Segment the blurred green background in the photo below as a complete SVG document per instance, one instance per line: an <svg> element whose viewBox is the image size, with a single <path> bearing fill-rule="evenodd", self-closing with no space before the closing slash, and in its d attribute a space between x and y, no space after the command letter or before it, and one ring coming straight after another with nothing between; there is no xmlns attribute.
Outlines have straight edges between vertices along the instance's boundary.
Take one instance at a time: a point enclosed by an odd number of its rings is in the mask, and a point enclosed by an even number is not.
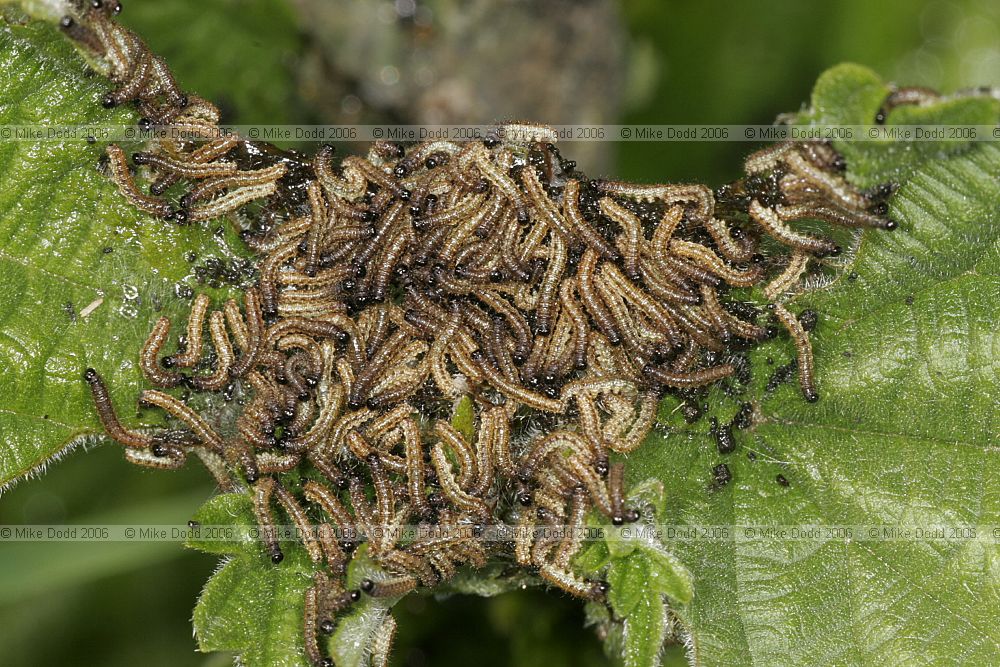
<svg viewBox="0 0 1000 667"><path fill-rule="evenodd" d="M220 103L228 121L260 123L402 121L486 123L518 113L542 122L765 123L806 103L813 81L825 68L842 61L857 61L900 83L950 90L975 85L1000 85L1000 3L990 0L800 2L796 0L750 3L587 0L566 5L561 2L362 0L129 0L122 18L168 59L184 86ZM196 654L189 618L199 590L216 566L215 558L185 551L177 544L7 544L0 547L0 656L2 665L202 666L230 664L230 656ZM414 600L403 605L394 665L556 666L607 664L597 640L584 628L581 607L564 596L525 591L490 599ZM158 473L128 466L114 445L70 454L42 479L22 483L0 498L0 524L93 523L184 523L213 490L207 474L193 466L176 473ZM742 157L754 147L740 142L572 145L562 149L586 170L645 181L701 181L717 185L737 177ZM547 83L529 87L527 101L505 91L523 89L533 78ZM684 664L681 650L668 651L668 664ZM497 56L512 65L497 74Z"/></svg>

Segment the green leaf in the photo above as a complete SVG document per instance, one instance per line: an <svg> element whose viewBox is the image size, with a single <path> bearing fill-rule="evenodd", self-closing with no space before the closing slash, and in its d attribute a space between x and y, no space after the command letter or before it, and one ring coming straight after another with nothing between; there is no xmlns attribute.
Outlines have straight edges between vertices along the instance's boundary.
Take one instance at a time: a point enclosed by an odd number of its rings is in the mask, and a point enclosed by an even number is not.
<svg viewBox="0 0 1000 667"><path fill-rule="evenodd" d="M234 553L239 554L223 563L206 585L195 608L193 619L195 633L200 651L232 651L240 654L241 663L248 667L278 665L286 667L309 667L302 644L304 592L310 586L315 568L300 546L282 545L285 558L278 566L269 562L261 547L239 542L192 538L187 545L212 553ZM231 493L215 496L199 509L194 518L205 527L231 525L236 530L255 526L249 495Z"/></svg>
<svg viewBox="0 0 1000 667"><path fill-rule="evenodd" d="M452 425L457 431L463 435L468 442L473 442L475 436L474 411L474 405L471 397L466 395L462 397L455 408L452 418Z"/></svg>
<svg viewBox="0 0 1000 667"><path fill-rule="evenodd" d="M801 122L812 122L816 124L869 124L874 122L876 114L890 91L889 86L872 70L861 65L850 63L844 63L831 68L820 75L813 89L810 109L802 114Z"/></svg>
<svg viewBox="0 0 1000 667"><path fill-rule="evenodd" d="M240 664L250 667L308 667L303 644L303 621L304 593L311 584L316 568L300 545L281 543L285 558L278 566L270 563L262 548L242 543L208 539L188 541L189 546L213 553L238 553L225 562L209 581L198 600L193 619L199 649L203 651L231 651L240 654ZM337 627L329 642L329 650L340 667L359 667L366 665L371 638L398 599L364 597L336 618ZM197 512L196 517L203 525L232 525L238 532L255 524L248 496L241 494L223 494L212 499ZM367 555L367 545L362 545L354 554L348 568L347 587L355 589L364 578L380 579L386 576Z"/></svg>
<svg viewBox="0 0 1000 667"><path fill-rule="evenodd" d="M192 519L199 525L192 526L191 537L184 543L187 547L208 553L224 555L247 554L260 551L260 541L254 537L254 532L257 528L257 523L253 515L252 500L248 493L226 493L217 495L208 500L198 511Z"/></svg>
<svg viewBox="0 0 1000 667"><path fill-rule="evenodd" d="M649 579L649 562L643 553L635 553L626 557L613 559L608 568L607 581L610 587L608 598L612 608L619 617L628 617L639 603L650 594Z"/></svg>
<svg viewBox="0 0 1000 667"><path fill-rule="evenodd" d="M997 339L1000 248L1000 149L989 143L922 144L881 141L837 146L848 156L851 179L866 186L893 179L903 185L892 201L891 215L901 223L895 233L866 233L835 282L793 304L822 314L814 339L821 403L807 406L793 385L763 391L769 369L794 358L788 340L777 340L751 354L759 423L738 435L741 447L727 462L735 479L724 487L712 486L710 469L720 458L703 422L658 438L629 457L632 477L664 480L664 522L694 525L776 525L903 524L944 529L942 540L774 540L736 532L727 539L680 541L667 547L692 573L698 586L689 605L673 610L689 635L695 662L714 664L929 662L991 663L997 643L998 549L983 530L1000 522L995 435L1000 432ZM175 288L194 281L184 253L233 259L241 252L227 226L211 237L198 229L172 227L136 214L94 168L101 144L4 142L0 147L0 366L18 371L0 374L0 430L9 437L0 459L0 485L32 472L69 445L99 429L79 373L89 364L104 372L120 407L133 399L140 381L134 357L157 313L177 318L186 309ZM201 650L241 650L244 664L301 664L301 603L313 566L293 547L277 568L250 552L233 557L210 581L194 615ZM129 111L104 111L95 104L107 85L84 76L71 49L51 26L6 24L0 26L0 124L133 123ZM626 665L654 665L668 629L661 589L682 601L691 596L673 559L654 561L641 549L609 563L615 609L627 609L623 645ZM862 67L834 69L817 83L809 122L870 123L888 88ZM996 100L945 100L938 104L898 108L887 124L939 121L988 124L998 117ZM343 664L361 664L367 640L387 611L388 601L366 601L346 616L332 642ZM640 570L667 569L675 580L637 587ZM710 413L733 412L722 392L712 391ZM363 565L351 565L355 582ZM207 540L202 548L224 548Z"/></svg>
<svg viewBox="0 0 1000 667"><path fill-rule="evenodd" d="M2 11L7 12L13 17L19 18L18 10L22 11L28 16L55 23L66 13L65 6L65 0L0 0L0 7L7 5L11 7L3 7Z"/></svg>
<svg viewBox="0 0 1000 667"><path fill-rule="evenodd" d="M238 556L226 562L209 580L195 608L193 620L199 651L232 651L240 653L240 663L248 667L309 667L302 641L304 592L311 585L312 565L299 549L286 554L286 559L277 566L264 562L262 558L250 556Z"/></svg>
<svg viewBox="0 0 1000 667"><path fill-rule="evenodd" d="M660 663L660 656L666 636L666 621L667 611L658 594L649 591L641 596L624 622L624 633L622 645L622 661L625 667L657 667Z"/></svg>
<svg viewBox="0 0 1000 667"><path fill-rule="evenodd" d="M913 171L926 161L951 155L970 147L971 141L963 139L945 139L938 141L912 141L881 139L876 141L838 142L837 147L848 159L851 180L863 186L872 186L881 181L904 182L913 175ZM1000 101L987 97L946 99L929 106L910 105L897 107L888 117L885 124L887 132L898 126L937 125L992 125L1000 112Z"/></svg>
<svg viewBox="0 0 1000 667"><path fill-rule="evenodd" d="M621 558L630 554L634 551L637 545L636 541L627 536L631 532L631 527L623 530L621 527L610 526L606 527L605 541L609 552L612 558Z"/></svg>
<svg viewBox="0 0 1000 667"><path fill-rule="evenodd" d="M628 490L628 506L639 508L647 507L657 517L662 517L665 510L666 495L663 480L656 478L650 478L633 485ZM663 406L669 401L662 401Z"/></svg>
<svg viewBox="0 0 1000 667"><path fill-rule="evenodd" d="M281 543L285 559L278 565L271 564L258 539L246 541L246 535L256 526L249 494L229 493L216 496L203 505L194 516L204 526L230 526L245 539L241 541L195 538L188 541L188 546L212 553L237 554L222 564L206 585L196 605L193 618L195 633L200 651L232 651L240 654L240 663L249 667L308 667L302 639L305 590L311 585L316 566L309 559L301 545Z"/></svg>
<svg viewBox="0 0 1000 667"><path fill-rule="evenodd" d="M137 423L126 407L141 387L136 360L151 321L163 314L180 322L189 305L175 294L196 285L188 253L197 255L196 264L207 258L238 259L246 254L229 225L211 225L210 229L177 227L140 215L120 197L115 186L95 168L104 145L77 142L39 144L7 142L0 145L0 248L0 321L5 329L0 341L0 362L21 372L0 375L0 431L10 435L0 456L0 485L39 469L54 455L100 429L81 371L88 365L101 371L125 422ZM248 533L255 523L245 494L224 494L211 499L193 518L204 526L232 526L236 541L195 534L188 545L209 553L234 554L209 581L195 610L194 625L201 651L238 651L244 665L307 665L302 649L302 603L314 569L299 548L282 544L287 558L277 567L266 561L258 541ZM109 85L83 75L78 56L51 25L0 24L0 119L0 124L132 124L137 119L129 110L105 111L96 102ZM332 640L340 664L361 664L367 642L358 649L357 638L370 636L388 609L388 603L366 600L345 616ZM198 287L222 301L230 291ZM88 317L79 316L81 308L103 299Z"/></svg>
<svg viewBox="0 0 1000 667"><path fill-rule="evenodd" d="M662 593L680 603L690 602L692 595L691 576L679 561L668 553L659 545L645 539L634 538L629 541L636 547L629 555L613 558L607 568L607 581L610 587L608 600L616 618L623 620L623 626L620 631L597 618L591 620L605 626L609 648L618 653L626 666L648 667L660 664L659 656L666 637L666 617L669 609L661 597Z"/></svg>
<svg viewBox="0 0 1000 667"><path fill-rule="evenodd" d="M994 616L1000 603L1000 550L988 530L1000 522L996 436L1000 429L1000 337L1000 276L1000 148L981 141L967 146L902 146L854 148L848 169L868 184L906 176L891 201L890 215L901 224L894 232L866 232L830 286L796 299L792 310L815 308L820 320L812 336L820 402L806 404L793 380L770 392L763 389L773 371L795 357L789 340L778 339L751 353L753 386L742 400L755 399L760 420L749 430L737 432L738 450L721 457L704 421L686 427L670 420L673 429L630 456L630 474L636 481L657 475L667 485L666 524L735 527L727 538L670 541L666 548L692 572L696 585L691 603L674 611L688 636L695 664L988 664L995 661L1000 635ZM854 122L872 110L879 88L861 71L839 68L816 87L814 119ZM958 105L948 101L920 108L920 116L964 123L992 107L991 123L998 117L994 103ZM838 526L909 526L909 539L872 540L865 531L848 540L825 530ZM785 539L744 533L738 526L817 526L814 539ZM732 400L715 389L709 394L710 414L732 414ZM733 481L720 488L711 484L711 468L723 460L731 468ZM941 530L941 540L912 534L917 528ZM918 110L899 107L889 121Z"/></svg>
<svg viewBox="0 0 1000 667"><path fill-rule="evenodd" d="M590 573L597 572L609 563L612 557L606 540L598 539L586 542L582 550L574 559L574 563L579 570L586 573Z"/></svg>
<svg viewBox="0 0 1000 667"><path fill-rule="evenodd" d="M681 561L658 545L650 543L644 543L641 549L642 556L647 559L649 574L647 585L658 593L664 594L672 600L684 604L688 603L692 598L694 588L691 575L684 566Z"/></svg>
<svg viewBox="0 0 1000 667"><path fill-rule="evenodd" d="M891 89L875 72L863 66L849 63L835 66L822 74L814 87L811 108L797 115L796 122L823 125L874 125L878 113ZM850 179L866 187L885 181L901 182L907 179L915 168L928 159L947 155L970 146L969 140L953 140L946 138L942 141L898 141L888 138L864 141L836 141L835 146L847 159ZM948 124L953 125L993 125L1000 111L1000 101L986 96L945 99L931 106L909 105L896 107L884 122L887 129L897 126Z"/></svg>
<svg viewBox="0 0 1000 667"><path fill-rule="evenodd" d="M139 387L138 352L156 316L173 317L179 328L188 304L176 295L197 285L193 270L210 257L230 262L246 252L227 223L202 226L179 227L141 215L120 196L115 185L96 168L105 147L101 144L81 141L5 141L0 144L0 352L0 368L15 370L0 374L0 430L6 437L0 454L0 486L43 469L45 463L100 429L82 373L90 365L102 373L125 422L135 423L135 401ZM85 76L78 56L53 25L0 22L0 125L127 125L135 122L135 113L125 110L106 111L97 102L109 84ZM206 290L221 300L227 290Z"/></svg>
<svg viewBox="0 0 1000 667"><path fill-rule="evenodd" d="M617 622L613 622L603 605L587 605L588 623L599 626L608 656L623 664L648 667L660 664L660 653L666 637L666 618L669 608L661 596L666 595L672 602L683 604L691 600L693 592L692 578L687 569L654 538L656 526L637 524L621 528L607 527L606 539L591 541L573 562L579 570L589 573L606 568L605 578L609 585L608 602ZM641 506L635 501L643 497L655 505L661 505L664 498L664 486L648 480L633 487L636 492L628 498L634 506Z"/></svg>

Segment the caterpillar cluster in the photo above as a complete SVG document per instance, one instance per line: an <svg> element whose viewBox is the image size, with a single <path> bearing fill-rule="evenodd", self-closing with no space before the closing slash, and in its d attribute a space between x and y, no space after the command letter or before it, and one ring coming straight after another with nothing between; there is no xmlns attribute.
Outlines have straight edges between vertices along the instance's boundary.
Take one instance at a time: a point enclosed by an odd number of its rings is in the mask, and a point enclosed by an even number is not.
<svg viewBox="0 0 1000 667"><path fill-rule="evenodd" d="M145 122L187 129L204 140L162 141L131 157L152 173L148 192L141 190L119 145L108 146L110 175L129 202L155 216L184 224L216 217L262 201L267 220L244 231L244 238L259 257L259 282L216 310L205 294L194 299L183 345L168 354L172 321L158 319L139 355L141 370L155 388L141 392L139 403L167 411L179 428L150 432L121 425L97 371L85 372L103 426L132 463L159 468L179 468L192 453L201 459L226 491L249 487L266 554L275 563L282 561L275 508L299 528L317 573L304 603L304 650L313 665L332 665L319 637L334 631L337 615L365 594L383 598L437 586L461 569L506 559L580 599L603 599L608 583L580 578L572 566L588 516L602 516L617 525L640 518L626 501L623 464L610 457L635 451L654 427L659 400L667 393L707 386L735 374L735 365L721 360L735 346L749 347L770 335L757 310L733 305L728 289L762 287L770 309L796 342L801 387L806 400L816 400L809 335L782 301L814 260L840 251L832 241L798 232L793 222L811 218L842 226L891 229L884 203L888 188L862 194L843 178L843 159L826 144L780 144L749 157L746 178L725 190L725 216L712 190L703 185L639 185L587 178L557 152L554 131L542 125L507 123L481 143L430 142L408 147L377 141L366 157L348 157L335 164L330 146L308 161L233 136L218 138L218 112L208 101L179 92L170 71L134 34L110 20L119 4L96 0L61 22L66 34L103 62L117 87L102 100L106 106L136 102ZM236 396L240 407L233 423L217 424L165 390L179 389ZM345 569L361 538L384 574L348 590ZM472 428L464 433L451 423L452 408L465 396L473 402ZM413 523L434 527L432 535L401 541L395 528ZM390 618L372 646L384 660L395 625ZM761 239L770 238L790 250L764 258ZM513 541L485 539L515 525Z"/></svg>
<svg viewBox="0 0 1000 667"><path fill-rule="evenodd" d="M64 17L60 22L60 29L84 50L98 66L100 71L119 86L102 98L101 103L106 109L134 102L142 116L139 122L140 129L169 126L172 131L152 145L150 151L132 154L134 166L146 166L156 177L144 193L135 183L128 157L116 144L109 145L105 160L110 174L130 203L153 216L183 224L212 219L236 210L253 201L274 195L278 189L278 180L286 176L294 177L301 166L292 153L243 141L238 137L222 133L219 128L220 114L219 109L203 98L182 92L163 58L152 53L139 35L111 20L123 7L117 0L76 0L78 15ZM180 181L197 182L175 205L162 196Z"/></svg>

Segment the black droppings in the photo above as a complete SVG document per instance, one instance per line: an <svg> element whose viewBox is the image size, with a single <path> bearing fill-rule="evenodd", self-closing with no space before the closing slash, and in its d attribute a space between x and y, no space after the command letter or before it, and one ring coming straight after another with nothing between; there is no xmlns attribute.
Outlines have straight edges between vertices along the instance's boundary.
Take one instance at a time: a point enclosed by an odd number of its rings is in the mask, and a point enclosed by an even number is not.
<svg viewBox="0 0 1000 667"><path fill-rule="evenodd" d="M793 360L786 365L778 367L769 379L765 389L769 392L775 391L780 385L789 382L794 376L798 366L797 360Z"/></svg>
<svg viewBox="0 0 1000 667"><path fill-rule="evenodd" d="M715 438L717 449L720 454L728 454L735 450L736 446L731 424L726 424L720 425L714 416L711 420L711 427L710 432Z"/></svg>
<svg viewBox="0 0 1000 667"><path fill-rule="evenodd" d="M712 473L714 485L719 488L720 488L728 484L732 479L732 474L729 468L725 463L721 463L712 468Z"/></svg>

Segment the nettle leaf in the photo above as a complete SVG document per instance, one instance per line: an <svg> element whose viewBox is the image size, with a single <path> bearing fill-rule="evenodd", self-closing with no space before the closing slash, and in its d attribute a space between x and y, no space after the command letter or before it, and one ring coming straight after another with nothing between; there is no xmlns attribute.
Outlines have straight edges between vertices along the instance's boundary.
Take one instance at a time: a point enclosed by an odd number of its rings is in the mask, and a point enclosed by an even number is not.
<svg viewBox="0 0 1000 667"><path fill-rule="evenodd" d="M451 422L453 427L466 438L467 441L473 441L475 434L475 426L474 421L475 417L474 404L471 397L467 395L461 398L455 407Z"/></svg>
<svg viewBox="0 0 1000 667"><path fill-rule="evenodd" d="M652 591L647 591L636 601L624 623L622 642L622 664L626 667L646 667L659 664L659 658L666 637L667 623L667 611L659 595Z"/></svg>
<svg viewBox="0 0 1000 667"><path fill-rule="evenodd" d="M297 545L281 543L285 558L279 565L271 564L261 550L242 553L223 563L208 582L199 599L192 619L200 651L231 651L239 654L239 664L249 667L309 667L303 644L304 594L311 584L317 566L311 562L303 549ZM336 618L337 626L327 648L339 667L360 667L367 665L372 637L398 598L377 599L365 596ZM381 578L385 576L366 554L367 546L361 546L351 562L348 573L348 586L356 589L363 578Z"/></svg>
<svg viewBox="0 0 1000 667"><path fill-rule="evenodd" d="M649 591L649 563L646 557L640 552L613 559L607 570L607 581L610 586L608 598L612 608L619 617L628 617L636 606L646 597Z"/></svg>
<svg viewBox="0 0 1000 667"><path fill-rule="evenodd" d="M1000 101L984 96L946 99L928 106L914 105L896 107L885 120L885 128L875 138L858 136L858 141L835 141L836 148L847 158L849 168L848 177L854 182L870 186L885 181L901 182L907 179L914 168L927 159L956 152L969 147L971 141L945 136L942 141L909 141L896 139L883 134L901 126L946 124L957 125L991 125L996 122ZM821 125L872 125L891 89L874 71L862 66L848 63L836 66L823 73L814 85L810 108L794 116L794 122Z"/></svg>
<svg viewBox="0 0 1000 667"><path fill-rule="evenodd" d="M256 533L257 526L250 497L239 492L217 495L203 505L194 516L204 531L213 526L229 526L240 535L240 539L218 539L216 535L199 535L196 528L186 546L208 552L230 555L208 581L196 605L193 617L194 631L200 651L231 651L239 654L241 664L251 667L309 667L302 640L305 590L311 585L316 568L300 545L282 541L283 561L276 565L270 562Z"/></svg>
<svg viewBox="0 0 1000 667"><path fill-rule="evenodd" d="M806 404L793 380L767 392L765 386L776 370L795 357L789 340L775 340L752 353L753 384L740 400L753 400L757 417L751 429L737 432L737 451L720 456L705 420L685 426L667 401L660 414L670 427L630 457L630 473L635 481L658 476L666 486L666 524L717 528L696 539L667 541L667 550L691 571L696 585L691 603L672 609L688 636L694 664L794 664L942 663L987 664L994 661L1000 636L994 617L1000 602L999 550L986 529L1000 522L996 433L1000 432L1000 327L1000 147L980 141L963 147L914 144L877 149L874 145L843 144L852 178L869 185L906 176L891 202L890 216L901 224L894 232L865 233L832 284L793 300L792 310L815 309L820 318L813 336L820 402ZM868 122L884 90L864 68L846 65L822 76L806 118L816 122ZM909 124L917 116L943 122L997 122L996 101L960 105L947 101L918 109L898 108L887 123ZM910 537L894 540L872 539L867 530L847 540L834 526L909 526ZM727 528L733 525L804 527L806 539L784 539ZM717 389L708 394L709 415L730 419L737 404ZM722 488L713 482L711 468L724 460L734 479Z"/></svg>
<svg viewBox="0 0 1000 667"><path fill-rule="evenodd" d="M193 618L196 640L201 651L231 651L240 653L240 662L247 667L309 667L302 643L304 592L311 584L314 566L300 549L292 549L285 552L285 560L278 565L271 564L261 555L240 555L226 562L214 573L203 591L195 609Z"/></svg>
<svg viewBox="0 0 1000 667"><path fill-rule="evenodd" d="M211 526L230 526L236 538L232 539L228 530L222 540L214 534L199 536L196 528L186 546L211 553L231 555L212 576L199 598L193 617L195 635L201 651L230 651L240 654L240 664L250 667L309 667L303 644L304 595L318 569L300 544L282 541L283 561L276 565L271 563L257 535L251 499L247 494L229 493L216 496L203 505L194 517L204 530ZM376 598L364 597L336 618L337 628L329 640L328 652L336 657L336 665L344 667L360 667L367 664L371 639L398 598ZM361 545L354 554L348 569L347 587L357 589L364 578L380 579L386 576L367 555L367 545ZM284 515L277 515L276 521L288 520Z"/></svg>
<svg viewBox="0 0 1000 667"><path fill-rule="evenodd" d="M649 542L641 546L640 554L647 560L648 578L646 585L655 592L665 595L673 601L683 604L690 602L694 593L694 586L691 575L680 561L670 553L664 550L660 545Z"/></svg>
<svg viewBox="0 0 1000 667"><path fill-rule="evenodd" d="M260 541L256 535L258 525L253 514L252 499L248 493L225 493L214 496L201 507L192 519L191 536L185 543L187 547L208 553L224 555L247 554L261 551Z"/></svg>
<svg viewBox="0 0 1000 667"><path fill-rule="evenodd" d="M585 573L593 573L600 570L609 564L612 558L607 541L602 539L597 539L585 542L584 546L574 559L574 563L576 568Z"/></svg>
<svg viewBox="0 0 1000 667"><path fill-rule="evenodd" d="M632 553L636 548L637 544L636 540L630 539L630 535L631 527L623 528L613 526L606 529L606 543L608 551L612 558L622 558Z"/></svg>
<svg viewBox="0 0 1000 667"><path fill-rule="evenodd" d="M604 580L609 584L608 600L615 622L606 613L597 617L593 608L587 609L591 622L602 625L606 653L626 666L647 667L660 664L660 653L666 639L668 611L673 607L686 604L692 600L694 588L691 574L677 558L665 550L657 536L657 525L641 523L619 528L606 527L605 539L591 541L575 560L575 565L587 574L603 570ZM652 507L659 506L663 496L663 489L656 479L636 484L629 500L634 504L645 500Z"/></svg>
<svg viewBox="0 0 1000 667"><path fill-rule="evenodd" d="M799 114L799 122L811 122L817 124L869 124L874 122L877 113L890 91L889 85L876 73L867 67L851 63L846 63L836 66L821 74L813 88L810 108Z"/></svg>
<svg viewBox="0 0 1000 667"><path fill-rule="evenodd" d="M228 224L181 228L139 214L120 197L114 184L97 169L104 142L0 142L0 301L0 364L17 372L0 374L0 431L7 436L0 454L0 486L42 468L48 460L101 430L82 376L83 368L94 365L104 376L125 422L158 424L156 416L128 417L142 380L135 361L152 321L162 314L182 323L189 306L187 291L197 285L194 270L200 260L243 258L247 253ZM256 525L247 494L223 494L212 499L192 518L203 526L229 526L233 530L222 535L193 530L187 546L211 553L231 555L209 581L195 609L194 624L201 651L239 651L243 665L307 665L302 646L303 595L315 569L298 546L282 542L285 559L278 567L269 563L254 532ZM80 57L52 25L11 20L0 24L0 125L133 125L137 118L130 110L106 111L97 102L109 87L105 81L86 75ZM369 640L392 604L367 598L340 619L331 643L341 665L360 665L366 660ZM375 571L370 561L359 555L352 565L352 572ZM58 6L42 3L41 17L58 17ZM196 287L222 301L231 291Z"/></svg>
<svg viewBox="0 0 1000 667"><path fill-rule="evenodd" d="M228 223L181 227L148 218L129 205L97 167L106 142L79 140L3 140L0 145L0 369L0 431L6 437L0 452L0 486L43 469L46 462L101 430L82 373L90 365L104 376L125 422L135 424L135 401L139 388L138 352L156 316L166 315L182 326L193 286L221 300L229 292L198 287L194 270L209 258L228 262L242 257L245 251ZM106 111L97 102L109 86L102 79L86 76L82 61L53 25L0 20L0 125L48 126L129 125L137 120L132 110ZM155 424L158 418L152 413L143 419Z"/></svg>

